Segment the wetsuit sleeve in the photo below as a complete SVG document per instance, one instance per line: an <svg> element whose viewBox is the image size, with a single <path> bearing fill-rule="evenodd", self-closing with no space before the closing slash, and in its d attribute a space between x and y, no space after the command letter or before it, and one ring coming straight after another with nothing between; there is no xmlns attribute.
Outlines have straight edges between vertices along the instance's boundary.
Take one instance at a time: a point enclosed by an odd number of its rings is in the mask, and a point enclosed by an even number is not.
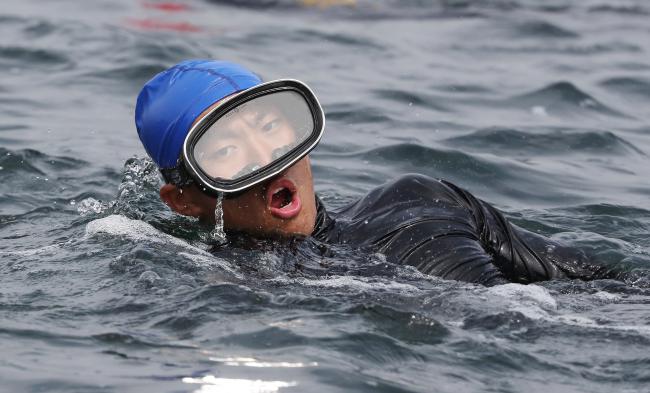
<svg viewBox="0 0 650 393"><path fill-rule="evenodd" d="M619 274L603 265L597 263L582 250L562 244L537 234L527 231L512 224L504 217L502 213L486 202L479 200L466 191L459 188L450 183L444 182L447 186L455 190L459 196L472 212L477 229L484 248L492 257L494 265L501 271L509 281L521 283L529 283L544 280L564 278L590 280L604 278L619 278Z"/></svg>
<svg viewBox="0 0 650 393"><path fill-rule="evenodd" d="M421 272L446 279L478 283L486 285L495 285L509 282L505 276L493 262L492 256L486 252L481 243L480 239L472 228L458 223L450 223L450 225L440 226L433 222L421 221L416 227L401 232L385 247L385 252L390 254L394 243L418 239L417 243L413 244L404 252L397 255L397 263L414 266ZM427 231L421 236L417 236L419 231Z"/></svg>

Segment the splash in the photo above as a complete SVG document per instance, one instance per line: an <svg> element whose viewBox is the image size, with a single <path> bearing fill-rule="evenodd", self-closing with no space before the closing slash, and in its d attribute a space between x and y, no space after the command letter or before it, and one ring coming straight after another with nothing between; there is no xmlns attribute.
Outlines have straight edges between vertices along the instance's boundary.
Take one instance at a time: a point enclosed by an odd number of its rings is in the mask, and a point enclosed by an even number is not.
<svg viewBox="0 0 650 393"><path fill-rule="evenodd" d="M226 235L224 230L223 217L223 193L219 193L217 198L217 202L215 208L215 225L213 229L210 234L210 240L216 241L218 245L226 244L227 240Z"/></svg>

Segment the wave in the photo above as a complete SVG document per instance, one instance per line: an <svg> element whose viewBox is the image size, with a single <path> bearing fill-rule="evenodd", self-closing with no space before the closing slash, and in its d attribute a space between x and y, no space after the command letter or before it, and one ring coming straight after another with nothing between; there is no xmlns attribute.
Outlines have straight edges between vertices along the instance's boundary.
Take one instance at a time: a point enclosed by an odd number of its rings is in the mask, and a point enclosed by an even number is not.
<svg viewBox="0 0 650 393"><path fill-rule="evenodd" d="M492 55L500 53L509 55L518 54L529 54L533 55L550 54L561 54L581 56L610 53L643 53L644 49L637 45L631 43L619 41L604 43L589 44L571 43L565 43L559 44L555 42L545 42L532 45L521 45L517 44L507 45L494 45L494 44L471 47L467 45L454 44L451 48L462 52L470 51L486 53Z"/></svg>
<svg viewBox="0 0 650 393"><path fill-rule="evenodd" d="M0 166L3 168L0 174L5 175L12 173L43 175L49 172L61 170L71 170L78 169L86 165L86 162L78 159L64 156L52 156L33 149L10 150L0 146Z"/></svg>
<svg viewBox="0 0 650 393"><path fill-rule="evenodd" d="M596 113L617 117L629 118L630 117L621 112L605 105L590 95L584 92L571 83L563 81L564 82L557 82L537 90L509 98L506 102L512 106L528 110L532 108L541 108L545 113L550 114L556 113L566 115Z"/></svg>
<svg viewBox="0 0 650 393"><path fill-rule="evenodd" d="M557 155L564 156L569 153L578 152L604 154L624 154L631 153L645 155L642 151L623 138L610 131L563 129L548 129L539 131L527 132L522 130L506 128L489 128L476 131L466 135L445 139L444 143L460 147L470 147L490 152L503 151L519 154Z"/></svg>
<svg viewBox="0 0 650 393"><path fill-rule="evenodd" d="M17 67L21 69L26 68L32 68L43 69L50 72L54 69L60 70L68 67L72 64L72 60L64 54L58 51L51 49L38 49L16 46L5 46L0 48L0 65L4 68L9 69Z"/></svg>

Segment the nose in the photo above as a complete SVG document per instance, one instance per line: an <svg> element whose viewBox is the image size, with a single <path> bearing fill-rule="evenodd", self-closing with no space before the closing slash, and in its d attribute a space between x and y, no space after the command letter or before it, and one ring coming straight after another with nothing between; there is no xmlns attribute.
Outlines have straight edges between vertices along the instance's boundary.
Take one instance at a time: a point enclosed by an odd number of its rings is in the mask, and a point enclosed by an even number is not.
<svg viewBox="0 0 650 393"><path fill-rule="evenodd" d="M254 163L260 166L264 166L270 163L272 159L272 153L273 149L269 142L261 138L249 138L248 149L248 153L249 161L252 165Z"/></svg>

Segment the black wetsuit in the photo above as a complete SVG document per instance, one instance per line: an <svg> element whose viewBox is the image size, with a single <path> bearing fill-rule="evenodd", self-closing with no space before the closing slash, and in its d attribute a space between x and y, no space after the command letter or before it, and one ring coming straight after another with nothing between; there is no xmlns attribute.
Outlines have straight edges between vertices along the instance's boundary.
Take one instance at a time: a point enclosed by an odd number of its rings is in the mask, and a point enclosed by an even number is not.
<svg viewBox="0 0 650 393"><path fill-rule="evenodd" d="M316 228L312 236L323 243L345 244L371 252L382 252L389 262L414 266L422 272L443 278L491 285L509 282L525 283L560 278L578 278L587 280L599 278L618 278L612 271L591 262L584 252L561 244L513 225L498 210L464 190L448 182L419 175L405 175L372 191L360 200L339 212L328 214L319 200Z"/></svg>

